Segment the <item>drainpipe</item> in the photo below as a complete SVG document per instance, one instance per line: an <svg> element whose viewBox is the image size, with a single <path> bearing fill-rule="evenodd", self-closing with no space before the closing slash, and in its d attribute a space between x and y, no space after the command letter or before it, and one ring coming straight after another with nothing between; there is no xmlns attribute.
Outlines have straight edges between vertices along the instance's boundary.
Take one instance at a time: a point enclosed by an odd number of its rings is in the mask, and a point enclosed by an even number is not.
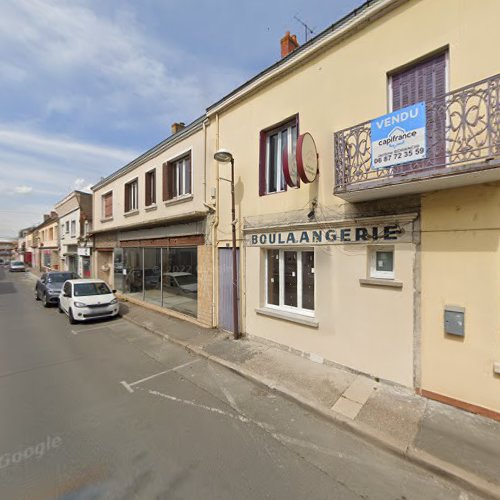
<svg viewBox="0 0 500 500"><path fill-rule="evenodd" d="M213 252L212 256L213 274L213 321L215 328L218 324L218 311L217 307L218 303L218 285L219 281L218 272L218 255L217 251L218 247L218 238L217 231L219 223L219 162L215 162L216 166L216 190L215 211L212 229L212 247ZM219 114L217 113L215 117L215 151L219 150Z"/></svg>

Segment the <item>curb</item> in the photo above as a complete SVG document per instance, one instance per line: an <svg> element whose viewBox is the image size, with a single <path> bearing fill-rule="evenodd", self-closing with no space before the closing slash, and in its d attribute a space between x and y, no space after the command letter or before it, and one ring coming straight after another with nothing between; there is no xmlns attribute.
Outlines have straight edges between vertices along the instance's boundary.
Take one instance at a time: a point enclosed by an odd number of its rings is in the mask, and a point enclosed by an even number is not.
<svg viewBox="0 0 500 500"><path fill-rule="evenodd" d="M172 337L167 334L124 315L121 317L137 326L212 362L224 367L250 381L278 393L286 398L357 436L362 438L370 443L431 472L462 486L481 496L492 499L500 500L500 487L474 474L448 462L411 446L403 447L395 440L378 432L367 426L349 419L337 413L331 411L275 382L248 370L239 365L210 354L199 347L182 340Z"/></svg>

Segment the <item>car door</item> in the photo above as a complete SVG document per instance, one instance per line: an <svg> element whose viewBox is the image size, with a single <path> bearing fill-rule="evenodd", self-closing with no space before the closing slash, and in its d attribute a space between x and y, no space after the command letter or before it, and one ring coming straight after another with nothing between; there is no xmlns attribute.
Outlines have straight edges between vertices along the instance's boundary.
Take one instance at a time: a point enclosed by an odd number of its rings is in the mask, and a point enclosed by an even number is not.
<svg viewBox="0 0 500 500"><path fill-rule="evenodd" d="M62 294L60 294L60 301L61 307L64 311L68 312L68 305L69 297L68 297L71 293L71 283L67 282L63 284Z"/></svg>
<svg viewBox="0 0 500 500"><path fill-rule="evenodd" d="M40 298L43 292L44 283L45 283L47 278L46 273L43 273L38 281L37 280L36 286L36 290L40 296Z"/></svg>

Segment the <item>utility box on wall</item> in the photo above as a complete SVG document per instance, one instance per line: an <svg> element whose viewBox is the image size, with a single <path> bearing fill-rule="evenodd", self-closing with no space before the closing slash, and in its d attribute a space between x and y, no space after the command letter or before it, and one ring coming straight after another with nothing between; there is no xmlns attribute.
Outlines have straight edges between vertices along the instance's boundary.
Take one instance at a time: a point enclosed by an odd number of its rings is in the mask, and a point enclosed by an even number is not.
<svg viewBox="0 0 500 500"><path fill-rule="evenodd" d="M450 306L446 305L444 311L444 330L446 334L458 336L464 337L465 333L464 326L465 308L456 306Z"/></svg>

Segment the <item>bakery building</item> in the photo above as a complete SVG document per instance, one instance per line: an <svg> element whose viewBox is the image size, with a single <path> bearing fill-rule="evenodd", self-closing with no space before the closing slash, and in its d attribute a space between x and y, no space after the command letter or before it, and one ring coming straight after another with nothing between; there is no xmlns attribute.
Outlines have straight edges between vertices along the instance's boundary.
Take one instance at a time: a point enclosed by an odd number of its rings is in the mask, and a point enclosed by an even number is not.
<svg viewBox="0 0 500 500"><path fill-rule="evenodd" d="M206 122L203 116L187 126L179 122L172 126L172 135L164 141L92 187L93 201L94 275L107 281L127 299L170 314L194 321L206 326L212 326L213 297L211 227L210 211L207 207L207 165L205 161L206 137Z"/></svg>
<svg viewBox="0 0 500 500"><path fill-rule="evenodd" d="M496 45L494 20L500 15L498 2L485 0L480 23L468 22L479 14L473 3L444 0L380 0L368 2L302 46L289 33L281 40L282 59L209 107L206 112L215 147L229 150L234 158L240 280L239 306L243 331L321 362L329 362L413 389L426 396L498 418L500 414L500 297L498 255L500 176L500 94L498 61L480 48ZM217 208L215 277L219 282L226 261L221 256L231 245L230 191L219 178L226 175L224 163L216 164ZM219 300L218 325L225 313Z"/></svg>

